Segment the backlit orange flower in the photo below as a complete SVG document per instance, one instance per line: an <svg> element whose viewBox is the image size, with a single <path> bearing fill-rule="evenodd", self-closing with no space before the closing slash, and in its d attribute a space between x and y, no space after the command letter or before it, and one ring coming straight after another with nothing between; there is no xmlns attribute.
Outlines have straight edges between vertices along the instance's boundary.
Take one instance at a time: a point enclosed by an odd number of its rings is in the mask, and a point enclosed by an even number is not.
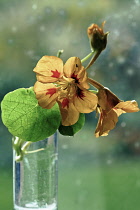
<svg viewBox="0 0 140 210"><path fill-rule="evenodd" d="M37 74L37 81L34 86L34 90L39 104L42 108L50 109L57 102L59 105L62 117L62 124L65 126L73 125L78 121L79 117L79 113L90 113L96 109L98 99L96 95L88 90L89 86L87 82L87 73L81 63L80 59L77 57L72 57L68 59L64 66L63 62L60 58L53 56L43 56L39 61L34 69Z"/></svg>
<svg viewBox="0 0 140 210"><path fill-rule="evenodd" d="M113 129L118 121L118 117L123 113L125 113L138 112L139 110L137 102L133 100L131 101L124 101L126 102L119 100L115 94L114 94L108 89L104 87L102 88L100 88L98 94L97 93L98 99L98 106L97 110L100 115L98 123L95 131L95 135L96 137L108 135L109 131Z"/></svg>

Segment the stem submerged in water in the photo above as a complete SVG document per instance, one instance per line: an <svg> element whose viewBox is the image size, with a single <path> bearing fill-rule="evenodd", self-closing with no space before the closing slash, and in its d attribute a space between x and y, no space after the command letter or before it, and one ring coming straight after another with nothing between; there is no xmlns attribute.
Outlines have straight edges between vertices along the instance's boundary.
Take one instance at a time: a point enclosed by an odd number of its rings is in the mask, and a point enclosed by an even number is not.
<svg viewBox="0 0 140 210"><path fill-rule="evenodd" d="M28 141L26 142L21 139L17 137L16 137L12 139L13 149L14 149L16 154L15 159L15 161L19 162L23 160L24 155L27 154L38 152L44 150L44 148L42 148L35 150L31 151L27 151L29 147L33 142Z"/></svg>

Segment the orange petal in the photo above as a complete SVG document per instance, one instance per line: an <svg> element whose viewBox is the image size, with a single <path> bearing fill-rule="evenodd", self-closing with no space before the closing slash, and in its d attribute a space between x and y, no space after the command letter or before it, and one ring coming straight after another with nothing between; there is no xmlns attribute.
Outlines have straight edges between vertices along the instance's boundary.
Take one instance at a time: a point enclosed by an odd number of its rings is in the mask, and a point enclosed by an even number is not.
<svg viewBox="0 0 140 210"><path fill-rule="evenodd" d="M55 85L51 83L45 84L42 83L37 81L34 86L34 91L36 95L36 97L40 106L43 108L49 109L53 107L52 106L56 103L56 100L58 96L58 87L57 89Z"/></svg>
<svg viewBox="0 0 140 210"><path fill-rule="evenodd" d="M98 99L96 95L93 93L85 89L83 89L83 90L79 88L78 91L77 95L74 98L74 104L77 110L81 113L89 113L95 110L97 106Z"/></svg>
<svg viewBox="0 0 140 210"><path fill-rule="evenodd" d="M113 110L112 110L107 114L106 114L102 111L100 115L100 117L95 131L95 135L96 137L103 136L107 136L110 130L111 130L115 127L117 122L118 122L118 118L117 113Z"/></svg>
<svg viewBox="0 0 140 210"><path fill-rule="evenodd" d="M108 112L114 107L121 101L116 95L107 88L105 87L101 88L100 88L97 94L99 102L98 102L100 106L102 109L107 111Z"/></svg>
<svg viewBox="0 0 140 210"><path fill-rule="evenodd" d="M60 58L53 56L43 56L38 62L36 66L33 71L37 73L37 80L40 82L46 83L50 82L54 82L58 80L58 79L62 77L63 73L63 62Z"/></svg>
<svg viewBox="0 0 140 210"><path fill-rule="evenodd" d="M136 112L140 111L139 106L138 108L138 103L134 100L130 101L127 101L118 103L114 108L114 112L115 110L119 117L122 113L127 113Z"/></svg>
<svg viewBox="0 0 140 210"><path fill-rule="evenodd" d="M64 66L64 73L67 78L71 78L75 79L76 83L78 83L84 88L88 89L89 87L87 80L87 73L84 67L82 66L81 61L78 57L72 57L68 59Z"/></svg>
<svg viewBox="0 0 140 210"><path fill-rule="evenodd" d="M73 125L74 124L78 121L79 117L79 113L75 108L75 107L72 102L71 102L66 98L65 98L61 100L61 103L59 100L59 104L62 118L62 125L67 126Z"/></svg>
<svg viewBox="0 0 140 210"><path fill-rule="evenodd" d="M72 57L68 59L64 65L64 75L68 78L72 77L71 76L74 72L78 72L82 67L82 65L80 59L77 57Z"/></svg>

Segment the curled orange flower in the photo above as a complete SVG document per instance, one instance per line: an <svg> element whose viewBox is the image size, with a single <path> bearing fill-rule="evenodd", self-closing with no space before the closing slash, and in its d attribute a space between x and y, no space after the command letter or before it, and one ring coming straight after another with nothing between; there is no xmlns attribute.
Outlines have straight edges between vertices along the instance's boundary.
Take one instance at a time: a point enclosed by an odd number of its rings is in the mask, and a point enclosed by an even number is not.
<svg viewBox="0 0 140 210"><path fill-rule="evenodd" d="M98 99L96 95L88 90L89 86L87 82L87 75L86 71L82 65L80 59L77 57L73 57L69 58L63 66L63 62L60 58L53 56L43 56L39 61L34 69L37 75L37 81L34 86L34 90L39 104L42 108L50 109L57 102L59 105L62 117L62 124L65 126L73 125L78 121L79 117L79 113L90 113L96 109Z"/></svg>
<svg viewBox="0 0 140 210"><path fill-rule="evenodd" d="M122 101L114 94L108 89L104 87L102 88L100 88L98 94L97 93L98 99L98 106L97 110L100 115L97 126L95 131L95 135L96 137L108 135L109 131L113 129L118 121L118 117L123 113L125 113L138 112L139 110L137 102L133 100L131 101Z"/></svg>

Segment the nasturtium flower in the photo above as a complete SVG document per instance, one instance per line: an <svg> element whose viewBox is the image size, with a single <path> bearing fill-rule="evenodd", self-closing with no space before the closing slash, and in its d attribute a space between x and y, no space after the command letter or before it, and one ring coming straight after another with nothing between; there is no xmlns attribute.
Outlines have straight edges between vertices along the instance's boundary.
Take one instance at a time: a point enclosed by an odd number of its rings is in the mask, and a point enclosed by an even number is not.
<svg viewBox="0 0 140 210"><path fill-rule="evenodd" d="M100 88L97 94L98 98L98 103L97 112L100 114L97 126L95 131L95 135L96 137L108 135L109 131L113 129L118 121L118 117L123 113L126 113L137 112L140 110L136 101L135 100L129 101L125 101L125 102L121 100L107 88L103 87L104 88Z"/></svg>
<svg viewBox="0 0 140 210"><path fill-rule="evenodd" d="M39 104L42 108L51 109L57 101L59 105L62 117L62 125L67 126L73 125L78 121L80 113L89 113L95 110L97 106L98 99L96 95L88 90L89 89L87 73L85 69L82 65L80 59L77 57L73 57L69 58L63 66L63 62L60 58L53 56L43 56L39 61L33 71L37 73L37 81L34 86L34 90Z"/></svg>

